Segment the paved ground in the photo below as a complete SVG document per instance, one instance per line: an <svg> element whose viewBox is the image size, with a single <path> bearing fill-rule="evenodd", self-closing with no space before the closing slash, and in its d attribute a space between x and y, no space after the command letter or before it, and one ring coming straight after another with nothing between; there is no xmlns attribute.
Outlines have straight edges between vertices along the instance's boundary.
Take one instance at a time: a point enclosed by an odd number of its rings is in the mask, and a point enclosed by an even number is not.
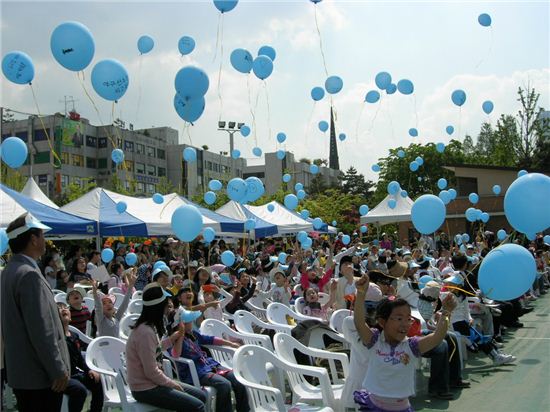
<svg viewBox="0 0 550 412"><path fill-rule="evenodd" d="M503 350L507 353L515 355L518 359L515 364L493 367L489 358L482 354L470 355L463 377L471 382L471 388L455 392L457 398L452 401L433 400L427 397L427 379L422 379L417 397L411 400L415 411L437 411L446 410L454 412L542 412L550 411L550 295L545 295L532 304L536 310L520 318L525 327L516 330L508 329Z"/></svg>

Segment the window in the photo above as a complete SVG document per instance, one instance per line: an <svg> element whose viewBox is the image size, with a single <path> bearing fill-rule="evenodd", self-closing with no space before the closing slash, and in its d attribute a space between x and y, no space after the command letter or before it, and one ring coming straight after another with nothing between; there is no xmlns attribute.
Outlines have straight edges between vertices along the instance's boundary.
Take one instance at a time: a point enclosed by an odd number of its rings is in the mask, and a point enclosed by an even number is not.
<svg viewBox="0 0 550 412"><path fill-rule="evenodd" d="M48 175L44 174L42 175L38 175L38 184L41 185L46 185L48 182Z"/></svg>
<svg viewBox="0 0 550 412"><path fill-rule="evenodd" d="M69 153L67 152L62 152L61 155L62 164L69 164Z"/></svg>
<svg viewBox="0 0 550 412"><path fill-rule="evenodd" d="M153 165L147 165L147 174L150 176L155 176L156 174L156 167Z"/></svg>
<svg viewBox="0 0 550 412"><path fill-rule="evenodd" d="M252 176L260 178L260 179L265 178L265 172L258 172L254 173L244 173L243 175L243 179L245 179Z"/></svg>
<svg viewBox="0 0 550 412"><path fill-rule="evenodd" d="M131 152L135 151L134 150L134 143L130 141L125 140L124 145L124 151Z"/></svg>
<svg viewBox="0 0 550 412"><path fill-rule="evenodd" d="M163 159L163 161L166 157L165 152L165 150L161 149L157 149L157 156L159 159Z"/></svg>
<svg viewBox="0 0 550 412"><path fill-rule="evenodd" d="M87 135L86 138L86 146L96 148L98 145L98 140L96 137Z"/></svg>
<svg viewBox="0 0 550 412"><path fill-rule="evenodd" d="M166 168L160 167L158 167L158 177L162 177L166 176Z"/></svg>
<svg viewBox="0 0 550 412"><path fill-rule="evenodd" d="M155 148L150 146L147 146L147 153L146 151L147 156L151 157L155 157Z"/></svg>
<svg viewBox="0 0 550 412"><path fill-rule="evenodd" d="M29 141L28 140L28 132L26 131L22 131L24 132L18 132L14 135L17 137L18 137L25 142Z"/></svg>
<svg viewBox="0 0 550 412"><path fill-rule="evenodd" d="M49 163L50 161L50 152L48 151L44 151L46 152L39 152L34 155L34 163L36 164Z"/></svg>
<svg viewBox="0 0 550 412"><path fill-rule="evenodd" d="M61 175L61 185L62 187L66 187L69 183L69 176L67 175Z"/></svg>
<svg viewBox="0 0 550 412"><path fill-rule="evenodd" d="M457 188L458 196L467 196L471 193L477 193L478 189L477 178L465 177L457 177Z"/></svg>
<svg viewBox="0 0 550 412"><path fill-rule="evenodd" d="M136 153L139 154L145 154L145 146L142 144L136 143Z"/></svg>
<svg viewBox="0 0 550 412"><path fill-rule="evenodd" d="M134 162L132 161L126 160L128 161L125 161L126 170L133 173L134 171Z"/></svg>
<svg viewBox="0 0 550 412"><path fill-rule="evenodd" d="M136 162L135 165L135 172L141 174L145 174L145 165L142 163Z"/></svg>
<svg viewBox="0 0 550 412"><path fill-rule="evenodd" d="M106 169L107 167L107 158L100 158L98 159L97 160L97 168L100 169Z"/></svg>
<svg viewBox="0 0 550 412"><path fill-rule="evenodd" d="M49 136L49 132L47 135L46 133L47 129L46 131L43 129L39 129L34 131L34 141L42 141L47 140L47 136Z"/></svg>
<svg viewBox="0 0 550 412"><path fill-rule="evenodd" d="M207 168L206 166L207 170L208 170L212 171L213 169L212 162L210 161L205 162L207 163Z"/></svg>
<svg viewBox="0 0 550 412"><path fill-rule="evenodd" d="M121 138L117 138L116 143L117 141L117 148L122 148L123 144L123 142Z"/></svg>
<svg viewBox="0 0 550 412"><path fill-rule="evenodd" d="M138 193L144 193L145 191L145 187L144 183L140 182L137 182L137 184L136 188Z"/></svg>
<svg viewBox="0 0 550 412"><path fill-rule="evenodd" d="M124 184L125 189L129 191L130 189L130 182L126 180L125 179Z"/></svg>
<svg viewBox="0 0 550 412"><path fill-rule="evenodd" d="M98 143L97 147L100 148L106 148L108 146L107 142L107 138L98 138Z"/></svg>
<svg viewBox="0 0 550 412"><path fill-rule="evenodd" d="M148 193L154 193L156 190L155 185L153 184L146 184L147 192Z"/></svg>
<svg viewBox="0 0 550 412"><path fill-rule="evenodd" d="M71 157L71 164L75 166L82 167L84 167L84 160L83 156L75 154L72 154Z"/></svg>
<svg viewBox="0 0 550 412"><path fill-rule="evenodd" d="M97 163L95 158L87 157L86 158L86 167L89 168L94 169L97 167Z"/></svg>

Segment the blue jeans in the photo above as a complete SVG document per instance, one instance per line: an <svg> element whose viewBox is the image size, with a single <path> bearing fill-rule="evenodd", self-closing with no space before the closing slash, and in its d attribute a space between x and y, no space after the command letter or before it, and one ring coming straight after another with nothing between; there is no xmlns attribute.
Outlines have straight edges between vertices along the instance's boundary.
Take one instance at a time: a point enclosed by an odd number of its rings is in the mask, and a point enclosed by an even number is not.
<svg viewBox="0 0 550 412"><path fill-rule="evenodd" d="M461 375L461 367L457 344L458 344L451 335L447 334L445 339L439 345L422 355L423 357L431 359L429 385L428 384L429 392L441 393L450 391L450 385L454 385L458 383L462 380ZM450 358L451 350L450 351L451 344L455 348L452 358Z"/></svg>
<svg viewBox="0 0 550 412"><path fill-rule="evenodd" d="M216 390L216 412L232 412L231 391L232 389L235 394L237 412L246 412L250 411L246 389L234 376L233 372L228 372L223 376L213 373L205 375L200 378L200 384L204 386L213 386Z"/></svg>
<svg viewBox="0 0 550 412"><path fill-rule="evenodd" d="M160 408L178 412L205 412L205 406L206 396L203 391L199 389L184 383L177 382L183 387L185 392L163 386L158 386L152 389L143 391L132 391L132 395L136 401L152 405Z"/></svg>

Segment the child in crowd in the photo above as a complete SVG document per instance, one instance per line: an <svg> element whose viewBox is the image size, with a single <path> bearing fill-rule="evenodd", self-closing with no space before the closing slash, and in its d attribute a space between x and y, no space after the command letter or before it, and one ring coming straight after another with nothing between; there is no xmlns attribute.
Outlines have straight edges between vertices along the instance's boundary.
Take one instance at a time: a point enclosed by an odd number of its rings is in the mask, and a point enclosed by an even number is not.
<svg viewBox="0 0 550 412"><path fill-rule="evenodd" d="M66 298L70 309L71 317L71 325L75 327L80 331L86 335L86 331L87 321L90 321L92 317L87 306L83 305L83 300L85 293L83 289L78 287L68 292Z"/></svg>
<svg viewBox="0 0 550 412"><path fill-rule="evenodd" d="M278 268L273 271L272 277L276 285L270 290L269 294L269 298L274 302L282 303L286 306L290 307L291 291L289 284L289 281L285 275L284 271Z"/></svg>
<svg viewBox="0 0 550 412"><path fill-rule="evenodd" d="M333 303L334 303L337 285L337 281L332 281L330 287L330 295L329 300L325 305L321 305L319 301L319 293L313 288L309 288L305 290L304 295L305 304L303 310L303 314L309 316L318 318L324 322L328 322L329 316L331 312Z"/></svg>
<svg viewBox="0 0 550 412"><path fill-rule="evenodd" d="M363 305L356 305L354 313L354 322L358 332L369 354L366 375L362 386L366 389L354 392L354 400L359 404L360 410L385 412L390 411L412 411L408 398L415 394L415 374L417 361L422 354L437 346L444 339L448 326L449 316L455 306L455 300L451 297L447 297L443 302L443 313L439 320L435 331L426 336L408 338L407 334L412 322L410 305L405 300L398 298L388 298L381 301L377 308L376 317L380 329L371 329L365 322L365 310ZM369 275L365 275L356 282L357 294L357 301L364 301L369 283Z"/></svg>
<svg viewBox="0 0 550 412"><path fill-rule="evenodd" d="M224 299L221 303L214 295L218 290L217 286L213 285L202 285L202 292L204 301L207 306L206 308L203 313L205 319L216 319L223 322L223 309L224 303L227 304L230 300ZM208 306L209 305L215 305L213 306Z"/></svg>

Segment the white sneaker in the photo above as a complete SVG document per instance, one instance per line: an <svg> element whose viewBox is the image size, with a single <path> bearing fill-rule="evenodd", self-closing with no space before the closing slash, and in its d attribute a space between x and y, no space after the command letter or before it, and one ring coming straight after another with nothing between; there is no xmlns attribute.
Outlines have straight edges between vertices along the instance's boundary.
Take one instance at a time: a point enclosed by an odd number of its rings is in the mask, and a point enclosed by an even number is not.
<svg viewBox="0 0 550 412"><path fill-rule="evenodd" d="M494 365L501 365L511 363L513 363L516 359L514 356L505 354L503 353L499 353L493 360Z"/></svg>
<svg viewBox="0 0 550 412"><path fill-rule="evenodd" d="M494 340L493 339L492 344L498 348L503 348L504 346L504 344L496 341Z"/></svg>

